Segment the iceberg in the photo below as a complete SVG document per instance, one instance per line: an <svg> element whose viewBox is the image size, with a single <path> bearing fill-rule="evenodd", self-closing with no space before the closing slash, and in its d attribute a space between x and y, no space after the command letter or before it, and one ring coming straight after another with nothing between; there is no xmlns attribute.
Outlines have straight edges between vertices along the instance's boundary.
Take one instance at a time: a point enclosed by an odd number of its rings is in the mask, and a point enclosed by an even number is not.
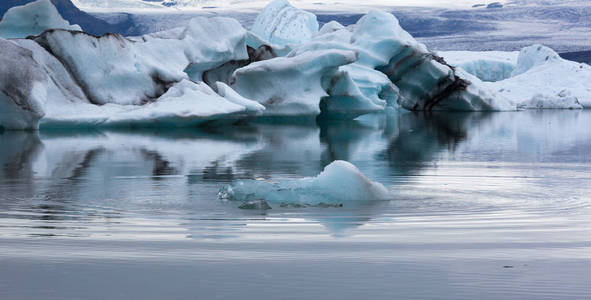
<svg viewBox="0 0 591 300"><path fill-rule="evenodd" d="M341 66L330 80L325 88L328 96L322 98L321 105L321 116L331 118L339 118L352 119L360 115L373 112L383 111L386 105L394 106L398 100L399 89L382 72L375 70L373 66L368 66L357 61L350 64ZM363 55L364 50L351 44L352 33L346 28L334 20L323 26L315 37L311 41L295 48L287 57L296 57L304 53L312 51L339 50L356 52L358 56Z"/></svg>
<svg viewBox="0 0 591 300"><path fill-rule="evenodd" d="M369 113L383 111L386 105L394 106L398 99L399 89L393 84L392 84L384 74L362 65L353 63L348 65L342 66L336 74L331 79L326 90L329 96L323 97L320 104L321 117L332 118L336 118L353 119L361 115Z"/></svg>
<svg viewBox="0 0 591 300"><path fill-rule="evenodd" d="M211 87L200 81L191 82L187 68L194 74L206 71L232 60L249 59L246 43L246 32L236 20L224 18L195 18L185 27L143 36L126 38L119 35L109 34L100 37L77 31L58 29L52 29L29 39L0 40L0 47L6 55L2 56L0 108L0 126L6 129L37 129L40 125L44 127L99 126L193 126L214 121L225 123L262 114L263 106L236 93L233 89L221 82L211 82ZM252 54L263 60L269 54L262 50Z"/></svg>
<svg viewBox="0 0 591 300"><path fill-rule="evenodd" d="M0 104L3 108L0 112L0 126L9 129L37 129L41 118L46 117L49 112L77 105L90 104L82 89L78 86L75 80L59 61L34 41L21 39L5 40L0 38L0 48L4 55L0 60L4 68L0 68L0 81L2 97Z"/></svg>
<svg viewBox="0 0 591 300"><path fill-rule="evenodd" d="M516 66L514 71L512 72L511 77L515 77L528 71L535 67L545 64L549 62L556 62L561 60L560 56L553 50L551 48L536 44L528 47L523 48L519 53Z"/></svg>
<svg viewBox="0 0 591 300"><path fill-rule="evenodd" d="M481 81L477 78L454 68L448 64L440 57L428 51L425 45L419 43L407 32L401 28L396 18L391 14L380 11L371 11L359 20L353 30L353 44L366 51L360 52L359 63L375 67L384 73L400 90L400 106L410 110L445 110L468 111L497 110L514 110L515 106L507 99L496 94L482 85Z"/></svg>
<svg viewBox="0 0 591 300"><path fill-rule="evenodd" d="M0 70L0 126L9 129L36 129L40 126L47 128L66 127L139 127L181 127L194 126L215 121L226 123L261 114L265 107L256 102L243 97L221 82L216 83L218 94L203 82L197 83L184 79L174 84L162 95L153 101L141 105L110 103L99 105L91 103L63 65L47 51L32 40L0 40L0 47L5 55L0 60L3 66Z"/></svg>
<svg viewBox="0 0 591 300"><path fill-rule="evenodd" d="M39 0L22 6L18 6L11 8L5 13L0 22L0 37L7 38L23 38L40 34L46 30L51 29L62 29L78 31L83 31L79 25L70 25L69 22L63 19L53 4L48 0Z"/></svg>
<svg viewBox="0 0 591 300"><path fill-rule="evenodd" d="M510 78L517 64L519 51L503 52L505 51L485 51L481 52L473 51L441 51L436 54L443 57L447 63L454 67L459 67L483 81L494 82Z"/></svg>
<svg viewBox="0 0 591 300"><path fill-rule="evenodd" d="M518 108L523 109L582 109L583 107L579 102L577 98L572 96L567 91L563 91L554 97L547 95L539 94L535 95L532 99L522 102L518 104Z"/></svg>
<svg viewBox="0 0 591 300"><path fill-rule="evenodd" d="M275 117L316 116L320 114L320 102L322 97L328 96L323 86L324 81L331 78L337 71L339 66L345 65L353 62L358 58L354 51L332 50L325 50L323 51L312 51L293 57L279 57L267 60L256 62L235 71L230 82L230 86L241 95L249 99L255 100L265 106L264 116Z"/></svg>
<svg viewBox="0 0 591 300"><path fill-rule="evenodd" d="M107 34L99 37L80 32L61 30L53 30L47 31L34 39L62 62L77 80L92 103L101 105L109 103L141 105L153 101L166 92L173 84L189 77L185 70L189 69L193 77L202 78L201 73L231 60L248 59L245 42L247 33L236 20L218 17L210 18L199 17L191 20L187 27L176 30L129 39L116 34Z"/></svg>
<svg viewBox="0 0 591 300"><path fill-rule="evenodd" d="M511 99L523 107L550 108L575 108L579 104L586 108L591 107L591 65L570 61L560 58L556 52L549 48L541 45L534 45L525 48L520 51L516 67L510 78L498 82L484 83L499 94Z"/></svg>
<svg viewBox="0 0 591 300"><path fill-rule="evenodd" d="M271 43L281 46L285 46L291 44L300 44L308 41L319 31L319 25L316 16L313 14L294 7L286 0L274 0L265 7L256 18L251 30L257 36Z"/></svg>
<svg viewBox="0 0 591 300"><path fill-rule="evenodd" d="M515 110L515 105L505 97L499 96L482 84L481 80L446 63L444 59L428 51L425 45L418 42L407 32L401 28L396 17L389 13L375 10L365 15L353 26L345 27L335 22L326 23L311 41L293 50L288 56L296 56L309 51L316 51L322 49L334 49L354 51L358 53L359 59L349 67L340 69L349 74L352 80L360 89L365 97L373 99L373 103L384 107L384 103L394 103L410 110L461 110L468 111L491 110ZM366 78L373 70L387 76L379 80L379 75L371 75L374 86L368 89ZM358 96L357 101L364 102Z"/></svg>
<svg viewBox="0 0 591 300"><path fill-rule="evenodd" d="M252 116L260 115L264 109L261 105L254 101L245 98L238 95L223 83L219 83L219 87L225 96L221 96L203 82L197 83L185 79L175 84L164 94L155 101L144 105L123 105L111 103L99 106L91 104L56 105L47 110L45 115L40 124L46 128L73 127L132 127L192 127L208 123L231 123Z"/></svg>
<svg viewBox="0 0 591 300"><path fill-rule="evenodd" d="M230 81L234 72L238 69L248 65L254 62L270 59L278 56L272 47L262 44L257 49L247 46L248 59L244 60L232 60L218 67L203 72L200 78L188 70L185 70L193 81L197 81L202 80L215 89L217 89L215 82L219 81L228 84Z"/></svg>
<svg viewBox="0 0 591 300"><path fill-rule="evenodd" d="M43 0L9 10L0 24L0 31L21 36L33 34L25 39L0 39L0 47L4 55L0 60L0 126L9 129L36 129L40 127L103 126L194 126L202 124L222 124L252 117L275 118L322 118L353 119L364 114L383 111L387 106L415 111L445 110L469 111L591 107L591 66L561 59L552 49L539 45L524 48L519 52L431 52L401 27L394 15L380 11L371 11L355 24L346 27L333 20L319 28L315 15L297 9L284 0L272 1L258 16L251 32L247 31L234 19L219 17L192 19L186 26L140 36L126 37L117 34L91 35L64 21L50 1Z"/></svg>
<svg viewBox="0 0 591 300"><path fill-rule="evenodd" d="M37 129L38 122L44 115L43 105L48 93L46 87L48 80L43 68L34 60L32 51L18 46L12 42L0 38L0 67L0 126L13 129Z"/></svg>
<svg viewBox="0 0 591 300"><path fill-rule="evenodd" d="M33 58L42 68L49 80L46 84L49 93L46 101L46 105L67 105L67 103L90 103L86 96L75 80L64 66L57 58L53 56L37 43L31 40L25 39L15 39L10 41L21 47L32 51Z"/></svg>
<svg viewBox="0 0 591 300"><path fill-rule="evenodd" d="M372 181L368 178L351 163L337 160L328 165L318 176L296 180L276 183L254 180L241 180L223 187L218 194L220 199L238 201L248 204L263 200L271 205L294 206L350 206L360 202L388 200L390 196L389 192L382 184Z"/></svg>

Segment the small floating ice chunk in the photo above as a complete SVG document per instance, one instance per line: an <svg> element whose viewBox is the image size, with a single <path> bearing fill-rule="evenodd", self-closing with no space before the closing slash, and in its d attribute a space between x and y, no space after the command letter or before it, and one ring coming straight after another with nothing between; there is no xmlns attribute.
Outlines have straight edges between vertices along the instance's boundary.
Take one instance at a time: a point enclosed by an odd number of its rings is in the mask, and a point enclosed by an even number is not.
<svg viewBox="0 0 591 300"><path fill-rule="evenodd" d="M344 161L334 161L323 170L318 176L283 182L275 183L253 180L241 180L223 187L218 194L219 198L228 200L241 201L246 204L250 202L263 200L269 203L279 204L284 207L290 207L290 204L307 206L340 207L341 203L345 206L352 202L367 201L378 201L388 199L389 194L387 189L382 184L372 181L368 178L351 163Z"/></svg>

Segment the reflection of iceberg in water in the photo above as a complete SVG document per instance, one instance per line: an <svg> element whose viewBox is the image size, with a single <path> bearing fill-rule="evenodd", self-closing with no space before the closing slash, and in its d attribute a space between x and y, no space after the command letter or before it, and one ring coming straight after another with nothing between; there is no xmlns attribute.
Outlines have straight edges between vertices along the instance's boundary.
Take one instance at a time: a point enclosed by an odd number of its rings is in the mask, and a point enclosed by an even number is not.
<svg viewBox="0 0 591 300"><path fill-rule="evenodd" d="M588 160L581 149L591 143L591 133L585 128L591 115L585 111L542 112L528 111L518 113L435 113L431 114L399 113L368 115L354 121L325 121L318 124L255 124L205 130L70 131L6 132L0 135L0 180L11 184L0 184L0 208L17 206L36 213L32 218L66 222L73 219L124 218L131 215L153 217L154 212L174 216L176 224L195 238L231 237L242 232L252 223L294 218L322 225L335 235L345 235L361 225L371 223L392 211L412 211L418 204L406 198L410 193L396 194L402 188L413 188L423 185L440 194L446 187L427 185L443 178L417 175L434 175L438 168L454 176L467 169L449 168L450 161L530 161L571 158L575 161ZM241 210L238 206L217 201L217 193L223 185L242 179L262 179L278 182L315 176L334 160L345 160L352 163L371 180L384 184L393 194L394 201L362 204L352 207L274 207L265 213ZM516 176L524 172L516 169L502 171L515 172ZM203 220L223 220L210 222L202 228Z"/></svg>
<svg viewBox="0 0 591 300"><path fill-rule="evenodd" d="M581 151L591 143L591 132L588 125L591 120L591 113L585 110L572 110L559 112L539 110L521 112L518 117L514 114L494 114L486 126L482 126L471 128L471 138L456 149L456 155L471 156L475 160L496 160L502 155L504 161L513 161L528 162L541 160L550 161L554 160L564 163L571 161L590 161L591 157L584 156L585 152ZM481 151L485 146L487 151Z"/></svg>
<svg viewBox="0 0 591 300"><path fill-rule="evenodd" d="M43 146L36 132L13 132L9 131L5 132L0 132L0 163L0 178L13 179L18 179L27 184L28 188L22 192L26 193L25 197L34 195L34 185L32 181L34 175L30 163L36 159L43 150ZM2 194L7 196L16 197L19 190L11 190L12 185L0 185L2 189ZM4 203L0 202L0 207Z"/></svg>
<svg viewBox="0 0 591 300"><path fill-rule="evenodd" d="M459 145L468 139L470 130L480 127L491 115L490 113L477 113L443 112L441 113L408 113L398 114L396 118L389 119L387 131L389 136L389 142L386 149L377 154L378 159L388 161L393 172L404 175L412 174L418 171L427 163L434 161L440 153L447 151L452 152L456 150Z"/></svg>
<svg viewBox="0 0 591 300"><path fill-rule="evenodd" d="M367 124L357 121L327 120L319 122L320 132L320 141L324 148L320 158L323 167L329 164L335 160L342 160L349 161L354 159L362 152L367 151L369 147L380 147L379 141L381 134L381 128L373 126L375 124ZM366 117L375 123L380 123L383 115L373 115Z"/></svg>
<svg viewBox="0 0 591 300"><path fill-rule="evenodd" d="M2 177L28 181L31 187L28 192L22 189L9 193L15 197L31 199L30 208L37 211L66 211L69 217L90 218L102 217L115 218L131 212L172 211L199 219L219 216L243 218L264 217L215 201L217 192L224 184L242 178L264 178L277 181L316 176L326 166L335 160L346 160L354 163L373 180L387 184L379 179L392 168L398 167L394 159L402 160L421 149L427 153L424 157L425 162L433 158L431 149L445 150L447 138L443 137L454 131L442 125L424 125L419 117L413 114L370 115L357 121L324 121L317 124L258 124L206 130L67 131L43 131L39 133L5 133L1 136L3 147ZM364 224L381 215L380 208L384 203L359 204L354 208L287 208L275 207L266 214L270 219L287 214L302 214L304 219L322 224L334 234L345 234L348 230ZM187 221L180 226L189 230L192 237L215 236L230 236L247 222L242 221L229 229L223 226L217 234L213 225L205 233ZM413 139L426 142L429 147L411 147ZM395 155L383 156L384 150L389 144ZM368 161L381 167L368 167ZM404 131L410 127L415 133Z"/></svg>
<svg viewBox="0 0 591 300"><path fill-rule="evenodd" d="M6 132L0 135L2 150L0 172L1 180L14 180L17 184L0 184L0 193L10 196L2 197L1 205L15 205L24 206L33 211L42 213L42 206L61 205L54 209L70 216L85 215L80 209L91 209L94 217L120 211L180 208L191 206L192 194L201 192L192 187L191 178L211 176L206 172L214 166L232 167L234 161L243 155L260 147L257 138L244 135L239 139L232 133L219 132L215 134L199 131L176 131L170 132L155 132L145 131L123 132L114 131L96 132L42 132L40 136L36 133L18 132ZM176 177L171 180L161 180L170 177ZM11 186L19 186L12 191ZM23 188L25 184L30 188Z"/></svg>

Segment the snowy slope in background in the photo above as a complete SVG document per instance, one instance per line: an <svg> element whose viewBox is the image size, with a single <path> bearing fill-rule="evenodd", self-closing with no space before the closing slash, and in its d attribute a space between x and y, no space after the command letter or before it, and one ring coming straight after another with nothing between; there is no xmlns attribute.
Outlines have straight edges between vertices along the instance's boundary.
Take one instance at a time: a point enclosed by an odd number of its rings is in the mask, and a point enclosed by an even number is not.
<svg viewBox="0 0 591 300"><path fill-rule="evenodd" d="M136 12L144 10L150 10L168 8L180 10L198 10L204 8L229 9L229 10L246 9L261 9L270 2L266 0L238 0L234 1L230 0L72 0L75 5L81 9L94 12ZM478 4L489 4L495 2L504 3L508 1L456 0L426 0L422 1L412 0L370 0L361 2L353 0L329 1L305 0L293 1L294 5L300 8L310 10L353 11L359 11L359 9L367 9L371 7L413 6L420 7L463 8L468 8Z"/></svg>
<svg viewBox="0 0 591 300"><path fill-rule="evenodd" d="M399 20L402 27L431 49L440 51L455 50L488 51L492 50L517 51L532 44L543 44L551 47L560 53L569 52L580 52L564 57L579 61L590 62L591 37L591 1L573 0L527 0L505 1L503 8L488 9L484 6L473 8L473 4L489 4L496 1L453 1L449 0L439 1L398 0L386 1L371 0L361 3L350 0L338 1L327 1L301 0L291 3L296 7L305 9L316 14L321 25L335 19L343 25L353 24L364 14L373 8L380 8L392 12ZM256 0L74 0L52 0L62 16L72 24L79 24L85 31L95 34L110 32L126 35L140 35L186 25L191 18L197 16L225 16L237 19L246 28L251 28L257 14L268 1ZM1 15L10 7L27 3L32 0L5 0L0 3ZM80 9L93 13L90 15Z"/></svg>
<svg viewBox="0 0 591 300"><path fill-rule="evenodd" d="M532 44L544 44L560 52L588 51L591 47L591 1L552 1L550 5L545 1L515 1L507 4L502 8L489 9L485 7L474 8L467 4L480 3L486 4L493 1L468 1L463 5L449 5L451 1L432 1L413 3L419 1L379 1L375 0L358 4L349 0L335 4L326 5L333 2L307 1L293 1L293 5L299 8L303 8L316 14L320 25L335 20L344 25L354 24L364 14L375 7L392 12L399 20L402 27L431 49L438 50L457 50L488 51L492 50L517 51ZM246 28L251 28L256 16L266 1L239 1L231 2L219 1L202 1L199 9L177 8L140 9L131 14L115 13L116 9L91 9L94 15L113 24L128 22L117 32L126 35L138 35L185 25L190 18L196 15L218 15L236 18ZM113 0L101 1L103 6L114 5ZM587 56L576 55L576 60L588 61ZM414 4L414 7L399 5ZM149 4L161 5L157 1Z"/></svg>

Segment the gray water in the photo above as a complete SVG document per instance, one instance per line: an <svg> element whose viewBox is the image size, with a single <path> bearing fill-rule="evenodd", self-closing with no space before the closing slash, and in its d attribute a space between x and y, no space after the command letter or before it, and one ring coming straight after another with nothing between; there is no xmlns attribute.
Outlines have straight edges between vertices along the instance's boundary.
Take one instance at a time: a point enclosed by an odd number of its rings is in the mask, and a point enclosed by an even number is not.
<svg viewBox="0 0 591 300"><path fill-rule="evenodd" d="M251 124L212 130L9 132L0 133L0 299L431 299L591 299L591 111L530 111L509 113L394 114L367 116L355 121L300 124ZM297 208L274 207L267 211L239 209L237 203L219 200L216 193L224 185L243 178L261 178L278 181L317 175L327 164L337 159L350 161L373 180L382 183L392 192L391 201L324 208L317 207Z"/></svg>

